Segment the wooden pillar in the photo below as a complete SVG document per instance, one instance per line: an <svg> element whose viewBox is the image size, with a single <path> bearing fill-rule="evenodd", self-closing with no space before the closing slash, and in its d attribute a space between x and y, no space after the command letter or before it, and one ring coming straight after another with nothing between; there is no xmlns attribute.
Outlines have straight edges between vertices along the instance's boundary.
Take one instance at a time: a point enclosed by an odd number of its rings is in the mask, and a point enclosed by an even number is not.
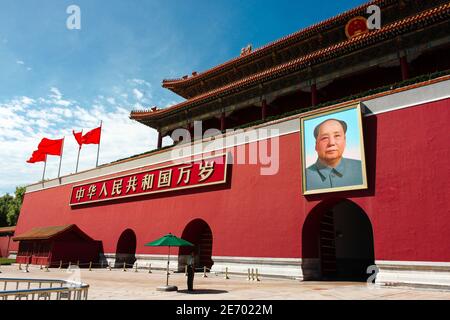
<svg viewBox="0 0 450 320"><path fill-rule="evenodd" d="M226 119L225 112L223 112L221 113L220 124L220 129L223 133L226 129Z"/></svg>
<svg viewBox="0 0 450 320"><path fill-rule="evenodd" d="M162 133L159 129L158 132L157 148L160 149L162 146Z"/></svg>
<svg viewBox="0 0 450 320"><path fill-rule="evenodd" d="M267 116L267 103L266 99L263 99L262 101L261 116L262 120L265 120Z"/></svg>
<svg viewBox="0 0 450 320"><path fill-rule="evenodd" d="M313 83L311 86L311 105L313 106L317 105L318 101L317 92L317 88L316 83Z"/></svg>
<svg viewBox="0 0 450 320"><path fill-rule="evenodd" d="M403 56L399 58L400 60L401 72L402 76L402 80L407 80L409 77L409 67L408 63L407 58L406 56Z"/></svg>

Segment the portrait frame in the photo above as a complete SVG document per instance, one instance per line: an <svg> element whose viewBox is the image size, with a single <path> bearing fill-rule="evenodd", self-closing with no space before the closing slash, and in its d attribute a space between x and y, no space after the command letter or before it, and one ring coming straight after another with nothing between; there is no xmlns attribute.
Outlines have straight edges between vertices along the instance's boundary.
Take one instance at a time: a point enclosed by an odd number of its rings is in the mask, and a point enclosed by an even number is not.
<svg viewBox="0 0 450 320"><path fill-rule="evenodd" d="M364 137L362 123L362 109L360 101L351 104L330 109L314 112L300 117L301 162L302 178L302 195L309 195L336 192L367 189L368 188L367 179L366 164L364 144ZM317 159L317 153L315 150L311 151L311 142L305 142L307 135L314 137L314 130L311 131L311 126L307 123L320 122L327 120L327 118L341 120L339 114L351 114L353 110L354 114L353 117L354 121L351 125L357 128L353 127L353 133L356 129L357 133L351 138L359 140L353 144L358 148L359 146L359 156L356 160L361 162L361 169L360 176L362 183L352 184L344 186L313 188L308 188L307 183L307 175L306 170L311 164L311 160L307 164L307 155L310 160L311 155L314 151ZM345 158L345 152L343 156Z"/></svg>

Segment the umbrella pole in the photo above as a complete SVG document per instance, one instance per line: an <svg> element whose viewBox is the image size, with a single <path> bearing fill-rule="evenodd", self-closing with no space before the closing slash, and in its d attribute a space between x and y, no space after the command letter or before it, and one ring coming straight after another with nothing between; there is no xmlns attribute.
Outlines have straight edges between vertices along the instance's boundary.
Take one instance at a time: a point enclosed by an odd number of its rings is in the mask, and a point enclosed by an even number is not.
<svg viewBox="0 0 450 320"><path fill-rule="evenodd" d="M167 268L166 282L166 286L168 286L169 273L169 269L170 253L170 245L169 247L169 251L168 255Z"/></svg>

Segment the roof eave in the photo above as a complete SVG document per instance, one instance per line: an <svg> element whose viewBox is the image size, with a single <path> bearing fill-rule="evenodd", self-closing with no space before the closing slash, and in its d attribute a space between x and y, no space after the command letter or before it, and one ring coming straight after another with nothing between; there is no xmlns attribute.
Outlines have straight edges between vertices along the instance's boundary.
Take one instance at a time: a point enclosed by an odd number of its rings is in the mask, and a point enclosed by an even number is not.
<svg viewBox="0 0 450 320"><path fill-rule="evenodd" d="M321 57L326 53L331 55L330 51L338 51L346 49L351 46L360 45L366 41L370 40L375 41L370 37L380 36L386 33L395 31L399 22L403 21L407 23L416 20L410 18L416 18L420 16L425 19L424 14L433 14L434 9L449 10L449 4L446 5L442 5L432 9L429 9L413 16L404 19L391 24L379 30L373 31L323 49L316 52L293 60L273 68L251 76L247 79L237 81L236 83L243 82L238 86L245 87L257 81L265 81L265 78L274 76L277 73L286 72L286 70L296 69L301 68L296 64L300 65L307 62L300 60L305 60ZM205 97L199 96L194 98L190 101L185 101L181 103L162 110L156 113L142 113L141 117L145 117L145 121L148 122L150 118L160 117L159 119L173 112L176 112L185 108L192 107L200 103L204 103L222 96L226 94L229 90L234 90L233 83L224 87L212 91L204 96ZM390 27L394 30L389 30ZM346 41L347 43L343 45Z"/></svg>
<svg viewBox="0 0 450 320"><path fill-rule="evenodd" d="M297 37L317 29L328 26L339 20L357 13L361 10L363 10L370 4L379 4L387 0L372 0L367 2L366 2L355 8L346 11L320 22L283 37L259 48L246 55L236 57L203 72L199 73L195 76L183 78L171 79L167 79L163 80L163 86L176 93L173 89L190 83L194 83L205 79L207 76L215 74L222 71L227 68L233 68L236 64L253 58L282 45L288 43Z"/></svg>

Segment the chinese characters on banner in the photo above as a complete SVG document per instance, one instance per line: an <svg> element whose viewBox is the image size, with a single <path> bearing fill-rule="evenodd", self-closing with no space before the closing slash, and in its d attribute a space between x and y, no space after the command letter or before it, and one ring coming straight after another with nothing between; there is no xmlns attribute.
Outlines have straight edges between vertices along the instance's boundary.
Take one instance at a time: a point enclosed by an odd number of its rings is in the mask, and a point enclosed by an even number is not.
<svg viewBox="0 0 450 320"><path fill-rule="evenodd" d="M79 185L73 187L70 200L70 205L72 206L90 203L149 194L197 187L222 183L226 183L226 172L227 154L201 159L188 163L182 163L158 168L127 175Z"/></svg>

